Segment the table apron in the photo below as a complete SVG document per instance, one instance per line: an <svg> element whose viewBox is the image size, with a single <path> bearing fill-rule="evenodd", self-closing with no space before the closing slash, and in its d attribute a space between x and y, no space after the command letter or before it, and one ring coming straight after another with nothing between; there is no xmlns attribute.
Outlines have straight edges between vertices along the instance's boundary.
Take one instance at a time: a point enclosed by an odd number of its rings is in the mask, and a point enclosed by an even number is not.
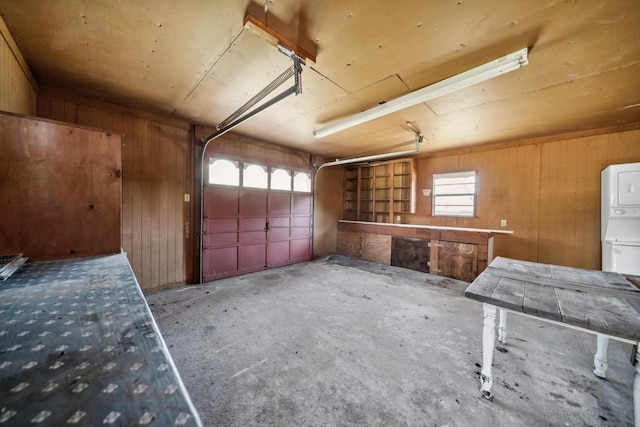
<svg viewBox="0 0 640 427"><path fill-rule="evenodd" d="M615 340L631 344L633 345L640 344L640 341L608 334L596 331L582 327L546 318L510 309L506 308L496 305L488 303L484 303L497 309L512 313L526 317L539 320L546 322L581 331L597 335L605 336Z"/></svg>

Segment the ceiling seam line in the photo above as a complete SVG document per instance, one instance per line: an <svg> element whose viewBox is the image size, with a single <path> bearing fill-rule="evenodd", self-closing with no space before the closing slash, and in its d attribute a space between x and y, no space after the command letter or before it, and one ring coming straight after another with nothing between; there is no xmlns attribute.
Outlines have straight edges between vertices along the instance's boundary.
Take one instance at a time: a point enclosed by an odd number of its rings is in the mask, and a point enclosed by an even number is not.
<svg viewBox="0 0 640 427"><path fill-rule="evenodd" d="M174 108L174 113L178 111L202 84L204 80L208 77L213 69L225 55L229 52L231 48L242 34L246 30L243 28L234 38L228 46L224 51L205 72L203 75L185 97L181 102L180 105Z"/></svg>

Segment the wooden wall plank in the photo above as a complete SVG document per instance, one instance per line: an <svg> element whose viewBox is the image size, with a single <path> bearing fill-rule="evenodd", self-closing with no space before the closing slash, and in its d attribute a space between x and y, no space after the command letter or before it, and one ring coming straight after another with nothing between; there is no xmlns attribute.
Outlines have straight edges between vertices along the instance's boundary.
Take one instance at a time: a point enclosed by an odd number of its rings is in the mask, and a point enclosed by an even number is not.
<svg viewBox="0 0 640 427"><path fill-rule="evenodd" d="M132 232L132 246L130 249L132 265L138 279L142 286L148 288L150 283L143 281L143 266L144 262L143 253L143 230L142 226L143 210L143 166L142 155L144 147L142 143L145 136L144 127L144 123L141 119L133 118L134 123L130 140L131 146L131 158L125 162L131 164L132 198L131 226Z"/></svg>
<svg viewBox="0 0 640 427"><path fill-rule="evenodd" d="M175 243L172 249L175 249L174 258L175 266L174 271L175 281L184 274L190 278L194 278L191 266L190 259L193 252L193 248L190 237L191 233L191 203L184 202L184 193L189 193L191 201L192 173L192 165L190 165L191 144L192 132L174 128L174 132L173 145L175 154L173 167L175 172L174 182L178 183L175 187L175 203L171 203L175 208L173 225L174 223Z"/></svg>
<svg viewBox="0 0 640 427"><path fill-rule="evenodd" d="M148 183L148 195L145 199L147 202L146 210L147 214L143 220L147 220L145 225L147 232L146 234L148 241L146 246L149 248L149 259L148 270L150 279L151 289L156 291L159 287L159 274L160 254L159 241L160 237L159 220L159 186L156 178L158 171L158 164L160 157L159 149L162 144L159 126L153 122L147 125L149 132L149 137L145 139L145 151L142 156L147 160L144 165L145 177L145 182Z"/></svg>

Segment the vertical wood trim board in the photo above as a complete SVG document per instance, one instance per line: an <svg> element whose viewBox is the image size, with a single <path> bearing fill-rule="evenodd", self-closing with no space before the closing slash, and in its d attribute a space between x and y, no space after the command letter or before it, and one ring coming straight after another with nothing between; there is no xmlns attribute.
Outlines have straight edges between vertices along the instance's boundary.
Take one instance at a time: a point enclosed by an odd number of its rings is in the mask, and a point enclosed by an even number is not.
<svg viewBox="0 0 640 427"><path fill-rule="evenodd" d="M184 193L190 193L192 186L191 175L190 134L188 125L180 126L125 109L55 92L44 88L38 98L38 116L94 127L122 135L122 244L142 289L147 292L183 284L191 279L188 275L187 260L191 258L188 252L188 229L190 208L184 201Z"/></svg>

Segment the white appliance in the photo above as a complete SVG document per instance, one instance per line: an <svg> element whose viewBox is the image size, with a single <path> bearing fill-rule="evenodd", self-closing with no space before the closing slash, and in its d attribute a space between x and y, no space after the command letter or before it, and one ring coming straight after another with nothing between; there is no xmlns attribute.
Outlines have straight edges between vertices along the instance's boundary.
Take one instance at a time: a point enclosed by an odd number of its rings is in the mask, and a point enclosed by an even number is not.
<svg viewBox="0 0 640 427"><path fill-rule="evenodd" d="M628 274L640 275L640 163L611 165L601 172L601 230L602 252L602 270Z"/></svg>

